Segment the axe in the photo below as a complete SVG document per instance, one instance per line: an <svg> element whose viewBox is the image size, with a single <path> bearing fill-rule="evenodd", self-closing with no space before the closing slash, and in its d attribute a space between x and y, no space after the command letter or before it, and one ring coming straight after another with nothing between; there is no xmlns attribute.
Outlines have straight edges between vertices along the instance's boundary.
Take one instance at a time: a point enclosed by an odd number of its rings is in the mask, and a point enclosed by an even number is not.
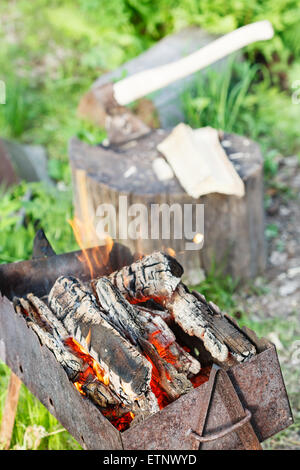
<svg viewBox="0 0 300 470"><path fill-rule="evenodd" d="M92 88L88 93L84 95L79 105L78 111L80 116L87 118L100 127L105 127L108 135L109 143L113 145L118 145L147 134L152 130L145 123L131 112L126 106L135 101L174 82L206 67L232 53L256 41L271 39L274 33L271 23L265 20L244 26L217 39L193 53L179 60L132 75L115 83L108 83L104 85Z"/></svg>

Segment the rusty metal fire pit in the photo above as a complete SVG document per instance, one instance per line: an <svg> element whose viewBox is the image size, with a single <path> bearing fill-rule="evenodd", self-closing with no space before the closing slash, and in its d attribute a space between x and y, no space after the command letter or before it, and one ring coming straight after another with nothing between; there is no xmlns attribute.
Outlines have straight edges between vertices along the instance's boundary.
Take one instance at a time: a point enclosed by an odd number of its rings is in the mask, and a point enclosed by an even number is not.
<svg viewBox="0 0 300 470"><path fill-rule="evenodd" d="M62 275L72 275L85 282L90 279L88 266L84 263L82 251L58 255L49 252L46 258L40 246L35 248L34 259L0 266L0 348L1 358L32 392L74 437L85 449L164 450L231 449L259 449L261 442L287 427L293 422L291 411L277 356L275 346L264 339L258 339L250 329L243 329L257 348L258 354L246 362L226 369L213 365L207 382L178 399L144 421L121 433L105 418L95 405L80 395L46 346L42 346L34 332L28 328L25 320L16 314L12 302L13 295L22 296L30 292L40 297L47 295L55 280ZM101 265L92 260L95 277L106 275L132 262L133 258L128 249L116 243L108 256L105 247L98 247L97 256L103 259ZM182 341L189 345L194 339L182 336Z"/></svg>

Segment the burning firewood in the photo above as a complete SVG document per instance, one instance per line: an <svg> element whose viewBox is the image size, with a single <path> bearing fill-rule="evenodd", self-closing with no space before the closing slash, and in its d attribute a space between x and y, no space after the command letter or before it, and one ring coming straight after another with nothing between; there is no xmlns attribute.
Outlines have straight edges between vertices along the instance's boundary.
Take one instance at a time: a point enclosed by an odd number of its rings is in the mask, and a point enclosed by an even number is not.
<svg viewBox="0 0 300 470"><path fill-rule="evenodd" d="M112 391L108 386L106 386L99 381L95 379L90 379L85 381L81 388L83 394L102 409L104 410L111 409L116 417L120 417L129 412L129 410L122 406L121 401Z"/></svg>
<svg viewBox="0 0 300 470"><path fill-rule="evenodd" d="M204 297L195 293L192 294L184 284L179 284L172 296L166 303L166 307L172 314L176 322L180 325L183 330L191 336L195 336L203 340L204 345L214 358L221 362L226 362L229 358L229 352L238 362L242 362L252 357L257 352L254 346L241 330L238 329L217 307L207 303Z"/></svg>
<svg viewBox="0 0 300 470"><path fill-rule="evenodd" d="M239 328L233 323L213 303L208 303L201 294L191 293L181 281L183 270L180 264L171 256L156 252L108 276L96 279L86 286L76 278L62 276L56 280L48 296L48 305L32 294L15 301L15 310L25 317L28 325L37 335L41 343L47 346L52 352L78 390L100 407L103 414L119 429L123 429L144 419L191 390L199 381L201 363L178 343L172 328L176 331L175 322L187 334L201 339L205 347L217 362L228 364L233 361L245 361L255 353L255 348Z"/></svg>
<svg viewBox="0 0 300 470"><path fill-rule="evenodd" d="M108 277L130 303L134 304L145 301L150 297L166 308L176 322L187 334L200 338L204 343L205 347L215 359L221 362L226 362L231 354L238 362L242 362L252 357L256 352L255 348L245 335L221 313L217 307L213 308L206 300L191 293L185 285L179 279L183 271L178 262L172 257L158 253L146 256L137 262L118 271ZM167 275L167 287L163 284Z"/></svg>
<svg viewBox="0 0 300 470"><path fill-rule="evenodd" d="M30 292L25 299L19 299L20 303L22 304L25 311L27 306L28 310L28 314L34 322L38 324L41 328L45 329L51 333L57 340L63 340L68 337L68 334L62 323L60 322L49 308L42 300L35 296Z"/></svg>
<svg viewBox="0 0 300 470"><path fill-rule="evenodd" d="M67 332L53 314L46 304L32 294L28 294L26 299L22 298L14 300L16 312L22 315L26 320L28 325L37 335L41 343L48 347L53 353L56 359L66 372L69 378L83 394L88 396L93 402L102 408L113 407L117 410L121 405L120 399L110 390L110 388L95 377L90 369L88 362L84 361L77 351L70 347L69 341L73 338L68 338ZM123 414L127 410L120 410Z"/></svg>
<svg viewBox="0 0 300 470"><path fill-rule="evenodd" d="M27 299L19 298L21 299L14 299L14 303L16 312L25 318L28 325L37 335L41 343L46 345L53 353L56 359L63 367L71 381L76 381L78 375L82 369L83 365L77 358L64 347L63 341L54 334L51 333L55 331L50 326L44 322L40 321L37 313Z"/></svg>
<svg viewBox="0 0 300 470"><path fill-rule="evenodd" d="M160 305L155 302L147 301L144 303L139 303L138 306L138 310L141 312L145 312L146 314L150 314L151 318L159 317L160 318L168 325L172 324L173 320L172 315L165 309Z"/></svg>
<svg viewBox="0 0 300 470"><path fill-rule="evenodd" d="M144 325L149 342L155 346L161 357L172 363L178 372L181 372L190 377L198 374L201 368L199 361L192 356L176 342L176 338L174 334L162 317L158 315L154 315L143 309L138 308L139 316Z"/></svg>
<svg viewBox="0 0 300 470"><path fill-rule="evenodd" d="M165 357L161 357L159 351L154 344L149 341L150 337L140 317L138 310L133 307L122 295L118 289L113 285L109 279L103 277L97 282L96 289L98 301L104 311L109 322L125 336L129 337L133 344L137 346L150 360L155 366L161 378L160 383L161 387L168 396L171 401L192 389L192 385L185 375L177 370Z"/></svg>
<svg viewBox="0 0 300 470"><path fill-rule="evenodd" d="M159 252L154 252L153 254L146 256L139 260L111 274L109 277L112 282L131 303L138 302L143 302L148 299L167 298L173 293L179 282L183 273L183 269L176 259L169 255Z"/></svg>
<svg viewBox="0 0 300 470"><path fill-rule="evenodd" d="M55 283L49 295L49 306L63 323L69 335L73 337L81 344L88 349L90 353L108 373L110 378L110 386L126 406L131 404L133 412L145 416L158 410L157 400L151 390L150 385L152 367L145 357L126 339L107 320L98 305L93 295L89 293L77 279L70 277L59 277ZM90 345L86 345L86 339L90 331Z"/></svg>

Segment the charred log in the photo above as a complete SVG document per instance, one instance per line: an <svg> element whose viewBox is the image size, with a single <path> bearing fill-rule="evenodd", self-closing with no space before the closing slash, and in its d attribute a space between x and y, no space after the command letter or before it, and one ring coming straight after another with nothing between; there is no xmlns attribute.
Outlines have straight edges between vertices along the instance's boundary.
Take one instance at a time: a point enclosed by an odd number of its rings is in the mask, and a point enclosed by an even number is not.
<svg viewBox="0 0 300 470"><path fill-rule="evenodd" d="M51 333L51 327L36 321L36 313L28 301L28 300L20 298L22 299L14 299L14 303L16 312L25 318L28 325L37 335L41 343L48 347L55 357L59 364L63 367L67 374L69 379L73 382L76 381L83 367L83 363L66 349L62 341Z"/></svg>
<svg viewBox="0 0 300 470"><path fill-rule="evenodd" d="M30 293L27 296L27 302L29 302L31 308L30 313L34 321L43 328L47 329L50 333L58 339L63 340L68 337L68 333L61 322L57 318L46 304L42 300ZM22 299L19 300L22 302Z"/></svg>
<svg viewBox="0 0 300 470"><path fill-rule="evenodd" d="M183 330L191 336L195 336L203 340L204 345L214 358L221 362L225 362L229 357L229 352L234 356L237 361L242 362L252 357L256 352L255 347L242 332L225 317L217 307L212 304L208 304L203 296L198 296L194 293L192 294L184 284L180 284L166 304L167 309L171 312L175 322L179 324Z"/></svg>
<svg viewBox="0 0 300 470"><path fill-rule="evenodd" d="M165 359L161 357L154 345L153 345L148 341L143 338L140 338L140 343L142 347L144 353L148 359L154 366L158 374L158 381L159 387L166 393L168 398L170 402L175 400L184 394L185 394L192 390L193 387L191 382L187 378L185 374L178 372L174 366Z"/></svg>
<svg viewBox="0 0 300 470"><path fill-rule="evenodd" d="M119 417L128 412L129 411L122 407L120 399L112 392L110 388L94 378L86 380L82 387L82 392L92 401L102 409L112 408L114 412L115 416Z"/></svg>
<svg viewBox="0 0 300 470"><path fill-rule="evenodd" d="M151 318L159 317L160 318L168 325L172 324L173 320L172 316L169 311L168 311L161 306L155 303L149 305L149 301L146 301L148 302L138 304L138 310L147 313L145 314L150 314Z"/></svg>
<svg viewBox="0 0 300 470"><path fill-rule="evenodd" d="M109 322L125 335L128 331L133 342L151 361L156 367L161 378L160 384L162 389L166 392L171 401L192 389L192 384L187 378L185 374L181 373L170 363L163 357L162 358L155 346L148 341L149 336L137 310L125 299L117 288L113 285L109 279L105 278L101 278L97 283L96 287L97 297L100 304L107 316Z"/></svg>
<svg viewBox="0 0 300 470"><path fill-rule="evenodd" d="M85 377L84 385L82 388L83 394L88 396L93 402L102 408L110 406L116 407L121 405L120 401L116 395L106 385L102 383L90 374L86 377L87 370L90 365L86 362L68 346L67 332L50 310L41 300L29 293L26 299L22 298L14 301L16 312L25 318L29 327L36 333L42 345L46 346L51 350L59 364L63 367L69 378L73 383L80 383L82 377Z"/></svg>
<svg viewBox="0 0 300 470"><path fill-rule="evenodd" d="M232 323L222 313L219 308L211 303L207 303L203 296L191 293L185 285L178 280L182 272L181 266L175 263L173 258L161 253L154 253L111 275L110 279L130 303L134 304L145 301L150 297L154 298L156 302L162 305L187 334L200 338L204 343L205 348L209 351L213 358L220 362L228 362L230 354L237 362L242 362L252 357L256 352L254 345L250 342L243 332ZM166 272L167 274L167 287L164 286ZM168 259L172 260L170 270L168 266ZM172 281L173 273L177 276ZM155 259L161 262L154 262Z"/></svg>
<svg viewBox="0 0 300 470"><path fill-rule="evenodd" d="M121 293L118 288L113 285L109 279L103 277L97 282L96 287L97 300L101 308L102 313L112 326L118 330L123 336L128 338L131 342L134 345L140 349L139 339L145 336L145 330L143 324L140 320L134 308L125 298Z"/></svg>
<svg viewBox="0 0 300 470"><path fill-rule="evenodd" d="M125 267L120 270L113 273L109 276L110 280L131 303L138 302L143 302L148 299L167 298L171 295L180 281L183 271L183 267L172 256L159 252L154 252L153 254L146 256L130 265Z"/></svg>
<svg viewBox="0 0 300 470"><path fill-rule="evenodd" d="M147 334L148 341L155 346L161 357L165 359L167 362L172 363L178 372L183 373L190 377L198 374L201 368L200 362L190 354L176 342L176 338L173 332L161 316L151 314L150 312L138 307L139 317L143 323Z"/></svg>
<svg viewBox="0 0 300 470"><path fill-rule="evenodd" d="M70 277L60 277L55 283L49 295L49 304L52 310L63 323L68 333L87 349L90 353L108 373L110 378L110 384L115 392L125 404L133 404L137 400L140 411L146 416L158 409L156 400L150 388L151 373L152 369L151 365L138 349L122 336L116 328L111 325L99 307L94 296L89 293L77 279ZM90 332L90 344L86 345L86 339Z"/></svg>

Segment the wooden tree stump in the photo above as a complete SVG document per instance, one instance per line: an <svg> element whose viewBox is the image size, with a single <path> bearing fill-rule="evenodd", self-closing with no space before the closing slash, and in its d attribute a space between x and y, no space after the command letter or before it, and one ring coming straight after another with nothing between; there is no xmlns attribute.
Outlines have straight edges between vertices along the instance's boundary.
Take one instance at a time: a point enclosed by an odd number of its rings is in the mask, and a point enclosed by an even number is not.
<svg viewBox="0 0 300 470"><path fill-rule="evenodd" d="M185 269L185 281L194 285L200 281L201 268L208 272L214 264L237 279L246 279L256 276L265 269L264 213L263 208L263 162L261 153L257 144L246 138L231 134L226 134L220 139L223 147L245 184L245 196L241 198L213 193L195 200L186 194L175 177L161 182L153 168L153 161L161 156L155 147L167 136L169 131L159 129L146 136L135 141L131 141L116 149L100 146L91 146L75 138L71 139L69 152L72 169L76 216L81 220L81 238L87 246L98 245L101 241L94 230L99 220L97 209L101 204L108 203L115 207L117 216L116 239L130 248L134 252L148 254L154 251L171 248L176 252L176 257ZM186 239L175 239L172 231L169 239L162 239L160 233L157 239L145 238L142 233L138 239L124 239L119 233L120 229L124 228L130 218L120 203L120 196L126 196L128 207L133 204L142 204L149 208L147 218L149 230L153 224L150 208L152 204L179 204L183 211L185 204L204 203L204 247L200 250L186 250Z"/></svg>
<svg viewBox="0 0 300 470"><path fill-rule="evenodd" d="M159 155L155 146L169 134L166 130L157 129L148 136L128 143L117 149L108 149L100 146L92 147L73 138L70 144L70 160L72 165L76 215L81 221L81 236L86 247L102 243L93 231L97 223L96 211L100 204L109 203L115 206L119 222L117 228L125 228L127 221L127 216L119 202L119 196L127 196L129 204L145 204L149 209L152 204L178 204L183 208L185 204L204 203L204 231L205 238L203 250L186 251L186 240L175 239L171 236L167 239L146 239L142 236L136 240L119 237L115 238L127 245L132 251L146 254L169 247L176 251L176 257L185 269L184 279L187 283L195 285L202 279L200 267L208 271L214 263L236 278L246 279L255 276L265 269L264 217L263 208L263 165L261 153L257 145L245 138L234 135L228 135L223 138L224 148L245 183L246 193L242 200L236 197L219 194L210 194L196 201L185 193L175 177L166 181L160 181L152 167L153 162ZM118 80L124 73L128 76L150 68L177 60L213 41L215 37L196 27L190 27L163 39L142 54L113 71L103 75L95 81L91 88L92 92L112 80ZM181 92L193 83L193 76L189 76L153 93L151 99L157 112L161 127L168 129L182 121L184 117L182 106ZM135 109L136 114L153 128L156 124L149 117L153 116L153 106L149 100L141 100ZM95 111L86 106L84 95L79 106L79 114L90 119ZM211 66L220 71L227 61L226 57Z"/></svg>

